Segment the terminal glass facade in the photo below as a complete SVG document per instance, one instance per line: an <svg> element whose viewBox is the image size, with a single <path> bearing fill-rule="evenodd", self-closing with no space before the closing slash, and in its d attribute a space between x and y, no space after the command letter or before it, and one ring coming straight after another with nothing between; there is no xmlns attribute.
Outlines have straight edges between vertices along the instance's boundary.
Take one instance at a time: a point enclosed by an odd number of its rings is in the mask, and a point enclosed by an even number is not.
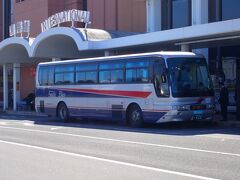
<svg viewBox="0 0 240 180"><path fill-rule="evenodd" d="M209 22L213 22L220 21L229 20L233 19L240 18L240 13L239 9L240 5L240 1L238 0L209 0Z"/></svg>
<svg viewBox="0 0 240 180"><path fill-rule="evenodd" d="M188 26L192 25L191 24L191 1L189 0L162 0L161 8L162 16L162 30L170 29L174 28L178 28Z"/></svg>
<svg viewBox="0 0 240 180"><path fill-rule="evenodd" d="M227 20L231 19L240 18L240 13L239 9L240 5L240 1L238 0L222 0L222 20Z"/></svg>
<svg viewBox="0 0 240 180"><path fill-rule="evenodd" d="M191 6L191 4L189 0L172 0L172 28L176 28L188 26L190 25L190 16L191 10L190 12Z"/></svg>

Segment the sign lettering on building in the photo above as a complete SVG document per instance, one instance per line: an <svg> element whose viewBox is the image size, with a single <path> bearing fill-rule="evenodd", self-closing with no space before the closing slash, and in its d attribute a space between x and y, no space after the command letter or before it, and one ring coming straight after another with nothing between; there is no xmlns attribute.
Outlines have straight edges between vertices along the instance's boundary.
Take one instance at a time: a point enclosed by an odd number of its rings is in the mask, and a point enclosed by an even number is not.
<svg viewBox="0 0 240 180"><path fill-rule="evenodd" d="M28 20L23 20L25 21L20 21L14 24L11 24L10 28L9 26L9 35L11 36L15 36L15 37L19 35L22 37L24 32L25 34L26 32L26 36L29 37L30 31L30 21Z"/></svg>
<svg viewBox="0 0 240 180"><path fill-rule="evenodd" d="M72 22L72 27L74 26L74 22L82 22L86 25L90 23L90 12L88 11L83 11L75 9L73 9L71 10L65 11L57 13L51 16L47 19L41 23L41 28L42 32L43 32L51 28L56 26L60 26L61 23L68 22Z"/></svg>

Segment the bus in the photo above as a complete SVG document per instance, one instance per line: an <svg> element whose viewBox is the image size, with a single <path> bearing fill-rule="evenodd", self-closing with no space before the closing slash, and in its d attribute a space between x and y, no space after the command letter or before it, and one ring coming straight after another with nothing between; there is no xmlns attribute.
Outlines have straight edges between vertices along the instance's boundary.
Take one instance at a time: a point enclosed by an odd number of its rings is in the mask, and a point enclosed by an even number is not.
<svg viewBox="0 0 240 180"><path fill-rule="evenodd" d="M189 52L169 52L158 52L138 54L83 59L67 60L54 62L40 63L37 68L36 79L36 92L35 107L37 112L41 112L51 116L55 116L60 120L66 122L71 118L81 117L82 118L107 119L126 123L131 126L135 127L139 127L146 123L160 123L174 121L196 120L201 121L213 119L214 109L214 95L213 86L206 61L203 56Z"/></svg>

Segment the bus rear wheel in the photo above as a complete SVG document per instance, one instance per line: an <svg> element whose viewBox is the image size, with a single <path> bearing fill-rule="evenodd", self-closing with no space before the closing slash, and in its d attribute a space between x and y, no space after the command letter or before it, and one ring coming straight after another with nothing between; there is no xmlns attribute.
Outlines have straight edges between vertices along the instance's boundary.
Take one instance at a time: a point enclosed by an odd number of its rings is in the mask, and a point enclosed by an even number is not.
<svg viewBox="0 0 240 180"><path fill-rule="evenodd" d="M142 127L143 123L143 118L142 111L140 107L137 105L135 104L131 106L129 110L127 115L129 124L132 127Z"/></svg>
<svg viewBox="0 0 240 180"><path fill-rule="evenodd" d="M58 117L61 122L68 122L69 118L69 112L67 106L66 107L65 103L60 103L58 107L57 113Z"/></svg>

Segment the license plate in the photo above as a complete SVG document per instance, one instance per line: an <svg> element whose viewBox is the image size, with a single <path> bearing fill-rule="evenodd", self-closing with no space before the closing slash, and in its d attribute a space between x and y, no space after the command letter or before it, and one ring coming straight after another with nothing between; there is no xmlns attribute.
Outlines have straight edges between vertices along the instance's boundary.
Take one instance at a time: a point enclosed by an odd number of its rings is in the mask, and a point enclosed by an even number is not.
<svg viewBox="0 0 240 180"><path fill-rule="evenodd" d="M197 110L193 111L193 114L196 115L202 115L203 113L203 111L201 110Z"/></svg>
<svg viewBox="0 0 240 180"><path fill-rule="evenodd" d="M193 120L201 120L202 119L203 111L201 110L196 110L194 111L193 112Z"/></svg>
<svg viewBox="0 0 240 180"><path fill-rule="evenodd" d="M195 115L193 116L193 120L201 120L203 118L201 114L197 115Z"/></svg>

